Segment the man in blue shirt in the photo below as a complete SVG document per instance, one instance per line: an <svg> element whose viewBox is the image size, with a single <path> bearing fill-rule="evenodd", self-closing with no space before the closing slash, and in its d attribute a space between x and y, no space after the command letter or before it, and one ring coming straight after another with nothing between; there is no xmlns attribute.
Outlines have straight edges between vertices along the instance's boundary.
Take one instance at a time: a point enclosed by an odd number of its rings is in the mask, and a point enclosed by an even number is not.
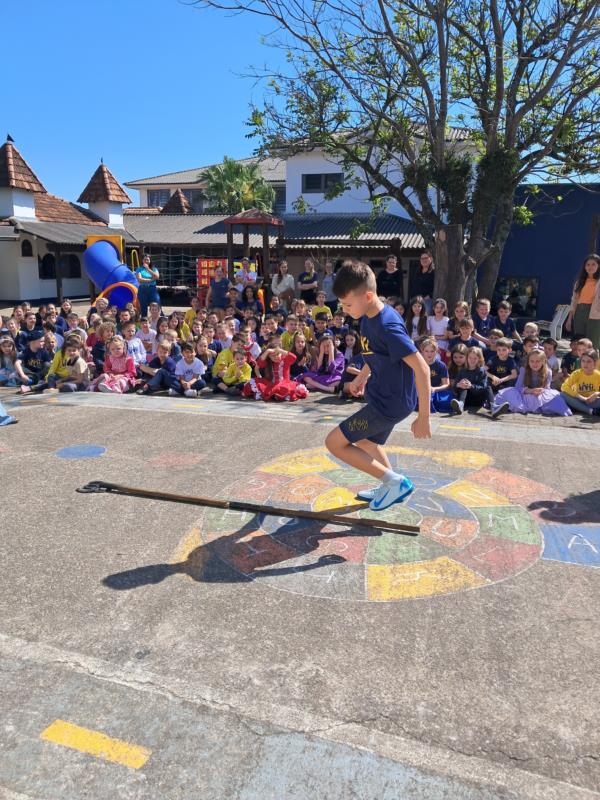
<svg viewBox="0 0 600 800"><path fill-rule="evenodd" d="M367 404L327 435L326 445L332 454L346 463L382 481L376 489L358 493L359 498L370 500L370 508L379 511L401 501L414 490L414 486L405 475L395 472L383 447L396 424L411 414L418 404L418 416L410 428L416 438L430 438L430 370L408 334L403 320L393 308L383 303L378 297L375 275L369 266L360 262L352 262L343 266L337 273L333 288L345 314L359 320L364 366L347 388L353 396L365 395Z"/></svg>

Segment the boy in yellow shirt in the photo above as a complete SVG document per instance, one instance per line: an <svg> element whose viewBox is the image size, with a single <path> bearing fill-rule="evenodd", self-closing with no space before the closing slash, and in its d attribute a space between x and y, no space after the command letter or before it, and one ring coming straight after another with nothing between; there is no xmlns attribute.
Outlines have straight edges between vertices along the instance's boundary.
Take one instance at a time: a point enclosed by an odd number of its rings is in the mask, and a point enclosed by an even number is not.
<svg viewBox="0 0 600 800"><path fill-rule="evenodd" d="M574 371L563 383L561 387L561 394L567 404L574 410L589 415L600 416L600 370L596 369L596 363L598 359L598 351L590 349L586 352L581 354L580 358L581 368Z"/></svg>
<svg viewBox="0 0 600 800"><path fill-rule="evenodd" d="M236 351L233 356L233 360L226 368L216 386L216 391L221 391L229 395L233 395L237 396L241 395L243 387L252 377L252 371L247 359L247 355L243 349Z"/></svg>

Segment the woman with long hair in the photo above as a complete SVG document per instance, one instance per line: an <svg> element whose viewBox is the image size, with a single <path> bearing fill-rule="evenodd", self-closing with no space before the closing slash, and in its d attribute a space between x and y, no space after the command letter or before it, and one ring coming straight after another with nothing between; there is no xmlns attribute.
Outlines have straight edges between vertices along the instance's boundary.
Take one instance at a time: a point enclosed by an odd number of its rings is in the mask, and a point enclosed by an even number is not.
<svg viewBox="0 0 600 800"><path fill-rule="evenodd" d="M285 305L287 311L291 310L291 304L295 295L295 282L293 276L289 274L287 261L281 260L278 264L276 273L273 275L271 283L271 291L273 295L279 297L280 301Z"/></svg>
<svg viewBox="0 0 600 800"><path fill-rule="evenodd" d="M419 269L413 276L411 282L411 293L414 295L420 295L424 299L427 316L432 314L435 273L435 268L432 254L427 250L421 254L419 264Z"/></svg>
<svg viewBox="0 0 600 800"><path fill-rule="evenodd" d="M572 331L574 338L587 338L592 341L595 349L600 349L600 255L592 253L585 258L581 269L574 285L569 315L565 323L566 329Z"/></svg>

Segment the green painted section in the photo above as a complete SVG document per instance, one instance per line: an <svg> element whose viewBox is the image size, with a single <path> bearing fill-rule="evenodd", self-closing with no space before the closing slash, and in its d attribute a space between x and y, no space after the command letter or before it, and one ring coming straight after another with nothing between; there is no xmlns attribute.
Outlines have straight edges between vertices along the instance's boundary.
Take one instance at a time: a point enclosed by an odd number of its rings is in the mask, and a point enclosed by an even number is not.
<svg viewBox="0 0 600 800"><path fill-rule="evenodd" d="M541 544L541 534L533 517L523 508L519 506L494 506L475 508L471 509L479 521L481 534L499 537L530 544Z"/></svg>

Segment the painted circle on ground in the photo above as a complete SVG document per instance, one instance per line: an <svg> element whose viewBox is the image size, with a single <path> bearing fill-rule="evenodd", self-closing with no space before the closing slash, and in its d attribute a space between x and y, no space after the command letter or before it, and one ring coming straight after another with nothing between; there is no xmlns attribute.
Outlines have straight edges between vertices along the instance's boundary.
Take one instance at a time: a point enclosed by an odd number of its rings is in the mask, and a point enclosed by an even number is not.
<svg viewBox="0 0 600 800"><path fill-rule="evenodd" d="M435 451L408 447L390 447L387 451L393 466L410 477L416 488L408 500L376 514L367 508L353 513L356 518L371 516L421 526L418 538L391 532L375 532L355 526L344 528L291 516L285 517L206 508L180 546L172 563L185 562L185 571L198 581L259 581L279 590L333 600L389 602L445 595L489 586L520 574L539 560L544 544L537 513L526 508L558 507L562 502L556 491L542 484L492 467L492 458L483 452L466 450ZM376 485L376 481L336 460L323 447L295 452L263 464L219 495L280 508L326 510L357 504L356 491Z"/></svg>
<svg viewBox="0 0 600 800"><path fill-rule="evenodd" d="M66 447L56 451L55 455L60 458L65 459L78 459L95 458L101 456L106 452L106 448L99 445L81 444Z"/></svg>

